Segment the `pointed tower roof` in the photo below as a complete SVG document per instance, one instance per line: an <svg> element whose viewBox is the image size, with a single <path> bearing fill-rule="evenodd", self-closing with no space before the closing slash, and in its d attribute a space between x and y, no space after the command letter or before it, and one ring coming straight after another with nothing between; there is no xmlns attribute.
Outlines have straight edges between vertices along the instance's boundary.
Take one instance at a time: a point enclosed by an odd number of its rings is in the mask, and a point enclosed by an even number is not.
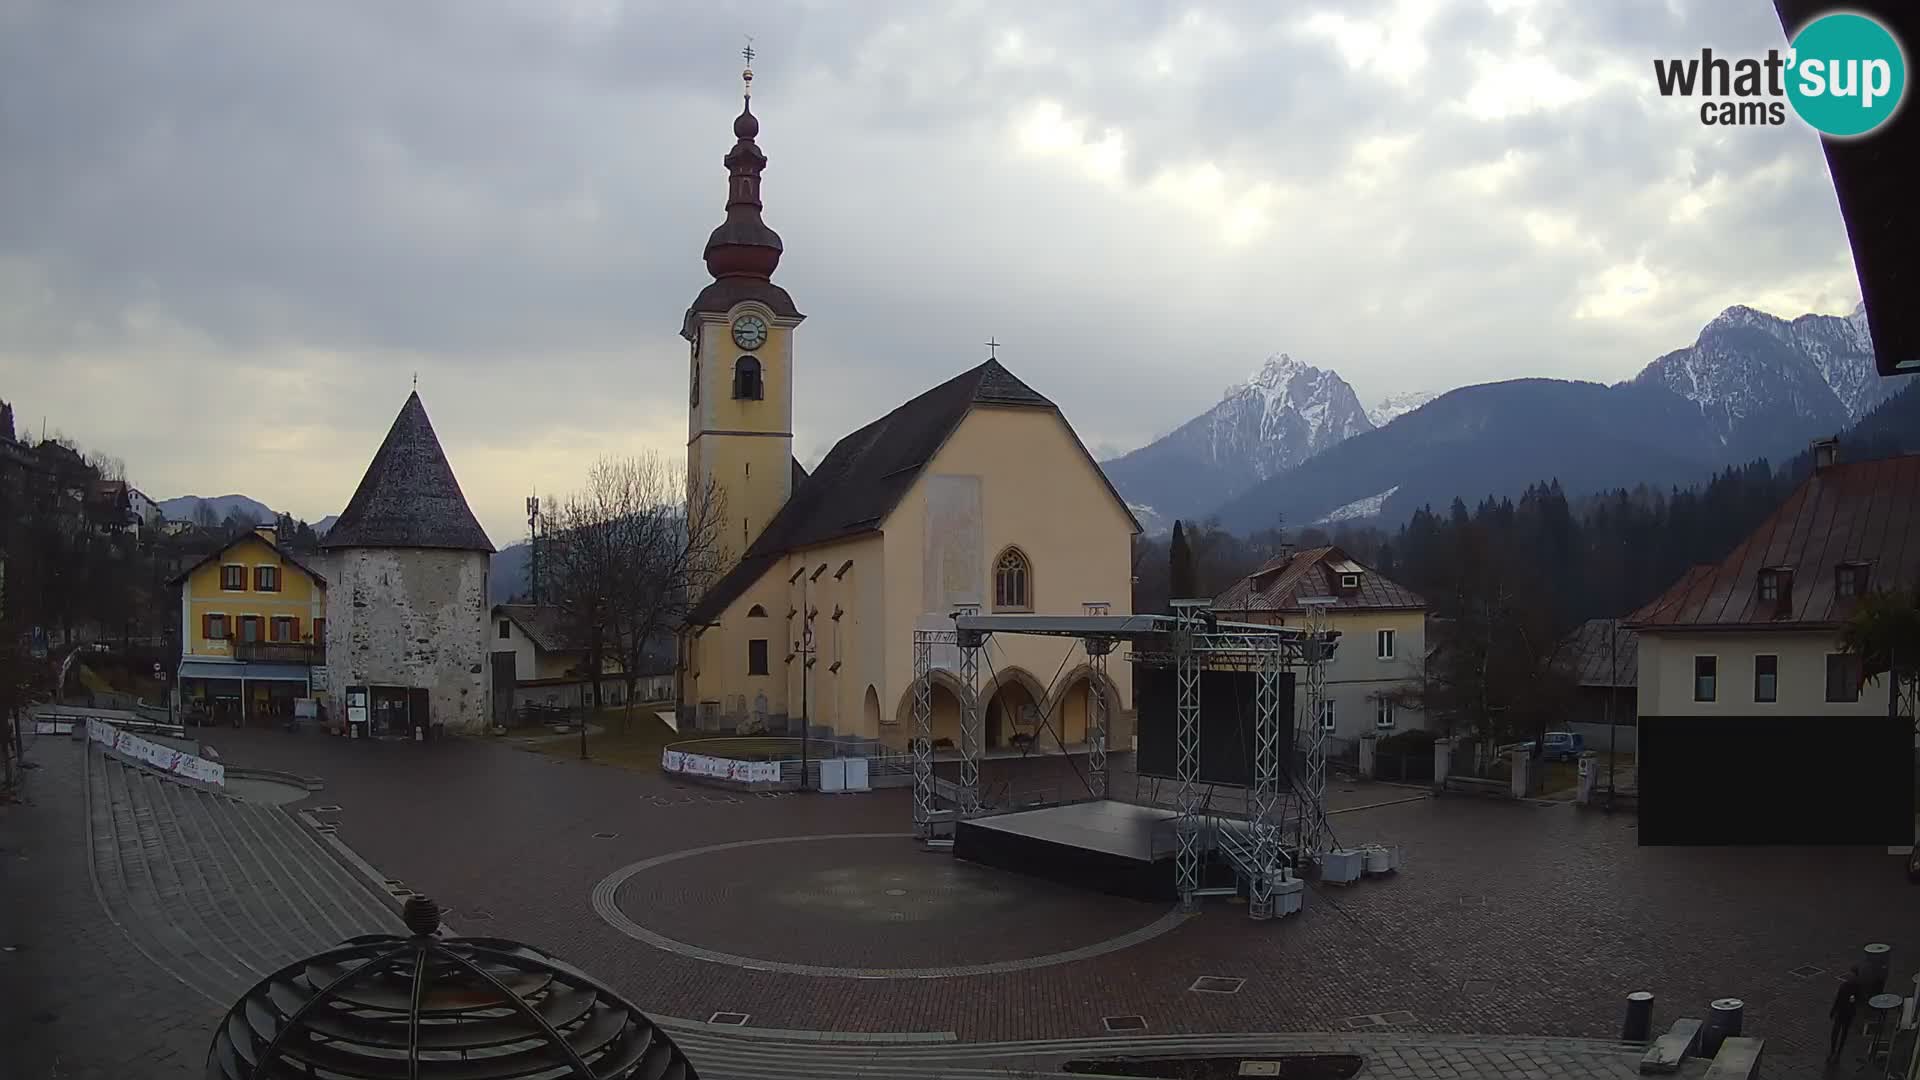
<svg viewBox="0 0 1920 1080"><path fill-rule="evenodd" d="M468 506L416 391L410 394L344 511L322 539L323 549L359 547L454 549L492 553L495 549Z"/></svg>
<svg viewBox="0 0 1920 1080"><path fill-rule="evenodd" d="M712 231L702 255L713 281L698 295L688 311L682 334L692 338L692 315L701 312L721 314L743 300L759 301L780 317L803 318L784 289L770 281L783 253L782 239L762 218L761 176L769 160L755 142L761 125L751 110L752 70L744 71L743 110L732 124L736 142L722 161L730 175L724 221Z"/></svg>

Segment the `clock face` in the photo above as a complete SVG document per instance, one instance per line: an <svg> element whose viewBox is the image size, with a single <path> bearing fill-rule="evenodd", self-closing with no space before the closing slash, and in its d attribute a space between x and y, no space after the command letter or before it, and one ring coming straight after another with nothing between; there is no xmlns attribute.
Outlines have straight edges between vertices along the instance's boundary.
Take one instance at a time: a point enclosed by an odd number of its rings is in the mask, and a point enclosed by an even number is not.
<svg viewBox="0 0 1920 1080"><path fill-rule="evenodd" d="M766 342L768 335L766 323L759 316L750 314L742 316L735 320L732 326L732 339L738 347L749 351L758 349Z"/></svg>

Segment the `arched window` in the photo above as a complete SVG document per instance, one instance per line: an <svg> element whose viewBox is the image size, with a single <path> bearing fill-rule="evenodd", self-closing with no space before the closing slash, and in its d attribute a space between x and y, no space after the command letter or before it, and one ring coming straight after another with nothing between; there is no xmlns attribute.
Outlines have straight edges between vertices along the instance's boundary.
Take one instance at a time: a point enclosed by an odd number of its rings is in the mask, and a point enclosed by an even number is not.
<svg viewBox="0 0 1920 1080"><path fill-rule="evenodd" d="M751 355L743 355L736 362L734 371L733 394L734 399L759 400L763 399L762 367L757 358Z"/></svg>
<svg viewBox="0 0 1920 1080"><path fill-rule="evenodd" d="M996 610L1030 610L1032 605L1031 567L1028 559L1019 549L1009 547L996 560L994 572L994 606Z"/></svg>
<svg viewBox="0 0 1920 1080"><path fill-rule="evenodd" d="M767 613L763 606L756 604L751 607L747 613L748 617L764 618L767 617Z"/></svg>

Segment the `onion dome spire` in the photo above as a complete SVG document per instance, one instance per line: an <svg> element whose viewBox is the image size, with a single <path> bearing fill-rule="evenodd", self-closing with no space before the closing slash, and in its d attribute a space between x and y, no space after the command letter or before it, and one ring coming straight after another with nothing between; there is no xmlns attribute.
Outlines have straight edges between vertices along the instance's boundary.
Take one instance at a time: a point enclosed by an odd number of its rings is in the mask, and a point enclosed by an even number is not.
<svg viewBox="0 0 1920 1080"><path fill-rule="evenodd" d="M712 277L747 277L769 279L777 266L783 249L781 238L762 221L761 175L768 161L755 142L760 122L751 112L752 62L754 51L750 42L741 53L748 63L743 72L743 109L732 125L737 141L723 160L729 174L729 190L725 221L712 232L703 254Z"/></svg>

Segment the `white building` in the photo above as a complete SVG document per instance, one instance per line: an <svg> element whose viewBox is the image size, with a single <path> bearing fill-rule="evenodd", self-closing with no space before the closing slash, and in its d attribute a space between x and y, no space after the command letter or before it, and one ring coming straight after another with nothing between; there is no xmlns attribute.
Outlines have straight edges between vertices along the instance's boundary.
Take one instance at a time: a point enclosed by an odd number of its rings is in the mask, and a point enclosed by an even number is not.
<svg viewBox="0 0 1920 1080"><path fill-rule="evenodd" d="M1309 602L1325 611L1328 628L1340 632L1339 644L1325 674L1325 695L1320 723L1334 739L1355 740L1369 732L1383 736L1426 726L1426 717L1410 700L1422 676L1427 646L1425 601L1409 589L1354 560L1338 547L1327 546L1282 554L1232 586L1215 599L1212 606L1220 619L1274 625L1304 625Z"/></svg>

